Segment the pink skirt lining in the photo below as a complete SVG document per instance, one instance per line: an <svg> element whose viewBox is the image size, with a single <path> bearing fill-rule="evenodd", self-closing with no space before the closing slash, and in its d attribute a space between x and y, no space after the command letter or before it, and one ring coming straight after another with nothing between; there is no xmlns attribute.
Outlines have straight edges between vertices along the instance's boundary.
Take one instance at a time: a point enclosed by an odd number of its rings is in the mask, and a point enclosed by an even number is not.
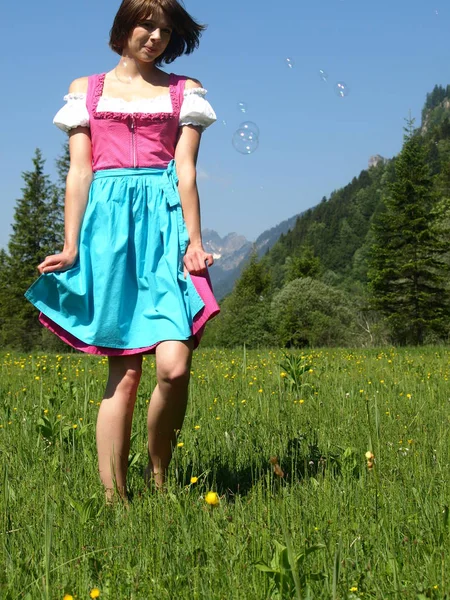
<svg viewBox="0 0 450 600"><path fill-rule="evenodd" d="M157 346L163 339L149 347L126 349L113 348L91 345L83 342L74 336L57 324L40 311L39 318L40 323L66 343L77 350L90 354L106 356L120 356L138 354L147 354L154 353ZM213 293L209 274L207 271L205 275L191 275L192 282L205 305L193 318L192 333L194 337L194 348L198 347L205 328L206 322L221 312Z"/></svg>

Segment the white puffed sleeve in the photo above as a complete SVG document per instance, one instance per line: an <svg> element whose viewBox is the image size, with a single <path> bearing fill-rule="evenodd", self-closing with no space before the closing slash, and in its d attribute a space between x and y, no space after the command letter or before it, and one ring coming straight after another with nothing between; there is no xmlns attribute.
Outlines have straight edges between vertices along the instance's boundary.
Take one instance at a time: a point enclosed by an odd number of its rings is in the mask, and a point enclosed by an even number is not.
<svg viewBox="0 0 450 600"><path fill-rule="evenodd" d="M66 104L58 111L53 120L54 124L63 131L67 132L71 129L81 126L85 127L89 127L89 114L86 105L86 94L80 93L70 93L63 97L66 102Z"/></svg>
<svg viewBox="0 0 450 600"><path fill-rule="evenodd" d="M198 86L197 88L186 89L184 92L184 98L180 113L179 126L188 125L200 126L203 130L215 122L217 118L213 109L205 97L207 90Z"/></svg>

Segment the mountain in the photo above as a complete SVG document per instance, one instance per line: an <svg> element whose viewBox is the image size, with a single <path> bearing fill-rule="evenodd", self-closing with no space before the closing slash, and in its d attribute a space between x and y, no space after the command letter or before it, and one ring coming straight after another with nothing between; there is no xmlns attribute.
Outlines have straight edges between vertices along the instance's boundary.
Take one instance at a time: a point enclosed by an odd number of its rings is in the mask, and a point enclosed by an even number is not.
<svg viewBox="0 0 450 600"><path fill-rule="evenodd" d="M368 169L363 171L346 186L331 193L329 198L324 197L319 204L282 222L278 225L264 232L252 243L242 236L233 233L221 238L214 230L203 230L204 247L216 257L215 263L210 272L216 296L221 299L231 292L253 248L263 260L264 266L271 271L273 282L276 288L282 288L286 261L288 257L299 256L306 245L319 258L328 282L351 288L366 283L367 258L371 242L371 221L376 212L381 209L381 197L395 177L394 171L395 159L386 159L378 154L369 158ZM422 123L419 130L429 148L429 162L432 173L437 177L437 188L442 187L448 193L450 186L450 85L446 87L437 86L427 96L422 115Z"/></svg>
<svg viewBox="0 0 450 600"><path fill-rule="evenodd" d="M223 238L215 231L211 229L203 229L202 234L203 243L205 250L213 254L215 263L209 270L215 294L219 300L232 291L234 285L254 248L260 257L269 250L277 241L282 234L286 234L294 225L300 215L295 215L259 235L255 242L251 242L243 236L236 233L229 233Z"/></svg>
<svg viewBox="0 0 450 600"><path fill-rule="evenodd" d="M320 259L326 282L346 288L352 292L364 288L367 282L367 259L373 242L371 225L374 215L382 209L382 197L389 192L389 186L395 179L395 157L389 160L382 157L373 157L369 170L364 170L347 185L333 193L316 206L306 211L297 219L293 228L286 234L282 234L263 259L264 266L271 274L275 288L281 289L284 284L285 267L289 262L290 257L298 257L306 247L312 250L314 256ZM435 186L438 197L448 197L450 189L450 87L436 86L432 93L428 95L422 115L422 125L417 131L421 135L428 154L428 162L431 174L435 177Z"/></svg>

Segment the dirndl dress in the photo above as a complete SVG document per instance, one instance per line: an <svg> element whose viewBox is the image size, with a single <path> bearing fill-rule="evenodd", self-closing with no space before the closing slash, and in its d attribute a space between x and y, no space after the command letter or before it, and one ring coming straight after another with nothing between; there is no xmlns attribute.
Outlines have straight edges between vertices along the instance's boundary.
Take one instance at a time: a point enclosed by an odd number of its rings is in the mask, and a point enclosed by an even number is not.
<svg viewBox="0 0 450 600"><path fill-rule="evenodd" d="M173 158L166 167L104 168L95 171L79 235L79 251L76 263L67 271L42 274L25 293L25 297L39 309L41 323L71 346L84 352L108 356L155 352L156 345L165 340L187 340L194 335L194 347L198 347L206 322L220 311L214 296L208 272L201 276L184 275L183 259L189 240L177 186L178 182L175 163Z"/></svg>

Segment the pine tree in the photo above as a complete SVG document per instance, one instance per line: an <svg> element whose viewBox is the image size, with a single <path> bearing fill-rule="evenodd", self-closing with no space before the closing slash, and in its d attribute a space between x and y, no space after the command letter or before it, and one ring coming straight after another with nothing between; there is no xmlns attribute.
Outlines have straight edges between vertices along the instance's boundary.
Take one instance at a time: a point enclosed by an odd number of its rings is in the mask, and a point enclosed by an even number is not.
<svg viewBox="0 0 450 600"><path fill-rule="evenodd" d="M44 160L38 148L32 162L35 169L23 173L24 185L22 198L17 201L14 217L13 230L8 246L8 253L2 255L3 266L2 270L2 292L0 306L1 335L3 344L26 352L41 344L41 326L37 318L38 314L34 306L24 298L24 293L38 276L37 266L49 253L53 252L54 237L50 211L52 187L48 176L44 174Z"/></svg>
<svg viewBox="0 0 450 600"><path fill-rule="evenodd" d="M378 216L374 225L375 244L372 248L369 273L370 288L373 296L373 307L386 316L396 342L403 344L422 344L429 333L444 337L448 331L447 322L449 313L448 288L446 281L447 266L444 257L449 248L449 243L438 230L440 222L437 207L437 197L427 161L427 154L421 138L413 129L414 120L409 119L405 129L404 146L395 164L395 181L388 186L384 199L384 210Z"/></svg>
<svg viewBox="0 0 450 600"><path fill-rule="evenodd" d="M229 347L245 344L250 347L269 345L273 342L270 330L269 316L271 297L271 284L270 275L262 263L258 261L256 251L254 251L235 286L234 290L224 301L221 306L222 311L220 316L212 323L210 336L216 344Z"/></svg>

